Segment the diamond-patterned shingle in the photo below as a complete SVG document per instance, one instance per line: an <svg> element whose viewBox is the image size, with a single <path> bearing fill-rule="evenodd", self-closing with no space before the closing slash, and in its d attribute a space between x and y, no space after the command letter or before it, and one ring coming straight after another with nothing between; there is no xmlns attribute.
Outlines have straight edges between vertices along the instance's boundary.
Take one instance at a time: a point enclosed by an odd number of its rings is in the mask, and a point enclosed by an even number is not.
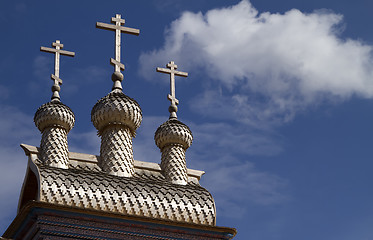
<svg viewBox="0 0 373 240"><path fill-rule="evenodd" d="M188 169L188 183L184 185L173 184L164 177L158 164L135 161L135 174L131 177L114 176L101 171L97 164L97 156L85 154L70 153L70 164L68 169L53 167L39 163L37 156L38 149L32 146L22 145L31 160L29 168L37 176L39 194L35 200L55 204L129 215L135 215L153 218L207 225L215 225L215 203L210 193L198 184L198 179L204 172ZM26 181L25 188L29 186Z"/></svg>
<svg viewBox="0 0 373 240"><path fill-rule="evenodd" d="M184 186L179 184L177 187L171 183L161 179L155 180L139 177L121 177L90 171L86 171L78 169L64 169L51 167L43 165L38 165L38 169L40 174L40 200L46 202L90 209L156 218L185 222L191 222L199 224L211 225L215 225L215 214L214 201L208 191L196 184L190 183Z"/></svg>

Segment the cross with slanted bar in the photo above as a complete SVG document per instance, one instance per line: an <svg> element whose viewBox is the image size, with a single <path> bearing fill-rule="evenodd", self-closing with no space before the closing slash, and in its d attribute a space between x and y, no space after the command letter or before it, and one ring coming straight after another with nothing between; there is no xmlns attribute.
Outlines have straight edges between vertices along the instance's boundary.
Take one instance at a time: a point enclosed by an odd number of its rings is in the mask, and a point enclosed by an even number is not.
<svg viewBox="0 0 373 240"><path fill-rule="evenodd" d="M121 32L134 35L139 35L140 31L139 29L130 28L121 26L125 23L125 19L121 19L121 15L116 13L116 17L112 17L111 22L116 24L115 25L98 22L96 22L96 28L115 31L115 59L111 58L110 62L114 67L115 65L115 70L116 72L120 72L120 70L124 70L124 64L121 63L120 57L121 51L120 53L121 47Z"/></svg>
<svg viewBox="0 0 373 240"><path fill-rule="evenodd" d="M187 72L176 71L177 67L177 65L173 62L175 61L171 61L165 66L169 69L157 67L156 70L158 72L169 74L170 74L170 90L171 94L168 94L168 100L172 101L171 102L171 106L175 106L179 104L179 102L177 98L176 100L175 89L175 75L178 76L185 77L189 76ZM175 117L176 115L177 107L176 109L175 107Z"/></svg>
<svg viewBox="0 0 373 240"><path fill-rule="evenodd" d="M52 43L52 47L56 47L54 48L42 47L41 46L40 51L52 53L55 53L55 70L54 74L51 74L51 79L54 80L54 86L52 90L53 92L52 100L56 98L60 99L58 92L59 92L59 83L61 86L62 82L62 81L59 76L60 60L60 55L63 55L73 57L75 56L75 52L66 51L62 49L64 45L59 41L61 40L55 40L57 41Z"/></svg>

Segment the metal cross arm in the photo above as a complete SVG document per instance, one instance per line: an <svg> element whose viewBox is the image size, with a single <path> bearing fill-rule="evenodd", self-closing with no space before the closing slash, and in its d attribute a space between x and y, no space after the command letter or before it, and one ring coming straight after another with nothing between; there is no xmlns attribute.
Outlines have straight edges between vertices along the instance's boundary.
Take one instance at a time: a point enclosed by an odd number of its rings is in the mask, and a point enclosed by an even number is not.
<svg viewBox="0 0 373 240"><path fill-rule="evenodd" d="M53 53L56 52L60 53L62 55L73 57L75 56L75 52L72 52L63 50L55 49L46 47L42 47L41 46L40 51ZM62 43L61 45L63 46Z"/></svg>
<svg viewBox="0 0 373 240"><path fill-rule="evenodd" d="M61 79L55 75L53 74L51 74L51 79L55 81L55 86L57 82L59 85L62 85L63 82L62 79Z"/></svg>
<svg viewBox="0 0 373 240"><path fill-rule="evenodd" d="M138 29L131 28L127 27L113 25L105 23L97 22L96 25L97 28L107 30L111 30L116 31L114 30L119 30L124 33L130 34L138 36L140 34L140 30ZM114 17L113 19L115 19ZM120 23L122 23L121 21Z"/></svg>
<svg viewBox="0 0 373 240"><path fill-rule="evenodd" d="M173 62L175 61L171 61L165 66L169 69L157 67L157 72L167 73L173 75L181 76L183 77L187 77L188 75L188 73L186 72L177 71L175 70L179 67Z"/></svg>
<svg viewBox="0 0 373 240"><path fill-rule="evenodd" d="M119 62L116 60L112 58L110 58L110 64L114 66L117 66L122 70L126 69L125 68L124 64L123 64L120 62Z"/></svg>
<svg viewBox="0 0 373 240"><path fill-rule="evenodd" d="M172 74L177 75L175 76L188 77L188 73L174 70L163 68L157 67L157 72Z"/></svg>

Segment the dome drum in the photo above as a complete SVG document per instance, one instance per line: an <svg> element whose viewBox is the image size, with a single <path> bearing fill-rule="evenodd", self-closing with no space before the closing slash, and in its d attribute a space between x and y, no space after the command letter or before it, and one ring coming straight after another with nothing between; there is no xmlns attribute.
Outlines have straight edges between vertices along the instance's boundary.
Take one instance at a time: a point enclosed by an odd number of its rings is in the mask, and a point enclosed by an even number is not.
<svg viewBox="0 0 373 240"><path fill-rule="evenodd" d="M65 129L68 133L73 127L75 122L75 118L74 114L70 108L62 103L58 101L53 101L44 104L38 108L35 114L34 119L35 124L41 132L48 127L59 127Z"/></svg>
<svg viewBox="0 0 373 240"><path fill-rule="evenodd" d="M156 132L154 137L156 145L159 147L162 153L160 166L164 175L166 179L172 183L180 185L186 185L188 181L186 162L185 153L192 143L193 137L189 127L184 124L176 119L172 118L159 126Z"/></svg>
<svg viewBox="0 0 373 240"><path fill-rule="evenodd" d="M93 124L100 134L106 126L111 125L122 125L129 128L134 138L136 129L140 126L142 119L142 112L140 107L138 103L133 99L125 95L123 92L114 90L104 97L99 100L94 106L91 113L91 120Z"/></svg>
<svg viewBox="0 0 373 240"><path fill-rule="evenodd" d="M75 117L73 113L70 108L63 104L59 101L51 101L39 107L35 114L34 119L35 124L42 133L42 136L40 146L40 158L43 164L54 167L57 167L67 169L69 164L68 148L67 135L69 131L73 128L75 121Z"/></svg>
<svg viewBox="0 0 373 240"><path fill-rule="evenodd" d="M121 91L121 90L115 89L104 97L99 100L94 106L91 113L91 120L101 138L100 156L99 165L104 172L111 175L130 177L134 174L134 163L132 143L132 139L136 134L136 129L140 126L142 119L142 113L139 104L133 99L127 96Z"/></svg>
<svg viewBox="0 0 373 240"><path fill-rule="evenodd" d="M192 133L188 126L176 119L170 119L167 121L159 126L155 133L154 139L156 144L161 150L166 146L172 144L180 144L185 150L190 147L192 143L193 137Z"/></svg>

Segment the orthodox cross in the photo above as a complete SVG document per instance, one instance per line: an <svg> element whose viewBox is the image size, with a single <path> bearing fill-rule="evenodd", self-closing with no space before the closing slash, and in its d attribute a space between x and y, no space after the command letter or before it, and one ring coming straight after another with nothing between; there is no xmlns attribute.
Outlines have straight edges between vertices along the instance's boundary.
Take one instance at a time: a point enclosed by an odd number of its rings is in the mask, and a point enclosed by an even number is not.
<svg viewBox="0 0 373 240"><path fill-rule="evenodd" d="M60 55L63 55L73 57L75 56L75 52L66 51L62 49L64 45L60 43L60 40L55 40L57 41L52 43L52 47L56 47L54 48L42 47L41 46L40 51L52 53L56 54L55 55L55 70L54 74L51 74L51 79L54 80L54 84L52 88L53 96L52 95L52 100L56 99L59 100L60 98L59 94L60 88L61 83L62 85L62 81L59 76L60 60Z"/></svg>
<svg viewBox="0 0 373 240"><path fill-rule="evenodd" d="M124 63L123 65L120 61L121 47L121 32L138 36L141 30L132 28L125 27L121 26L125 23L125 19L121 19L121 15L116 13L116 17L112 17L111 22L116 24L115 25L98 22L96 22L96 27L100 29L110 30L115 31L115 59L111 58L110 62L115 68L115 72L120 72L120 70L124 70Z"/></svg>
<svg viewBox="0 0 373 240"><path fill-rule="evenodd" d="M169 74L170 74L170 95L169 93L167 97L169 101L170 99L171 105L169 109L169 110L171 114L170 117L174 117L177 118L176 114L177 110L177 106L179 103L178 99L176 99L175 88L175 75L178 76L185 77L189 76L187 72L176 71L177 67L177 65L173 62L175 61L171 61L165 66L168 68L163 68L157 67L156 70L158 72Z"/></svg>

